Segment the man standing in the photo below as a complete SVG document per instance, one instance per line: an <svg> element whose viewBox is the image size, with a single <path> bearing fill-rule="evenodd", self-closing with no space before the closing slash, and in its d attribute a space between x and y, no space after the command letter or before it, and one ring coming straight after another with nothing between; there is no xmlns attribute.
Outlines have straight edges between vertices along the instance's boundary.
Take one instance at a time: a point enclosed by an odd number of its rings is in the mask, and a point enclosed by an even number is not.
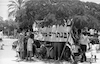
<svg viewBox="0 0 100 64"><path fill-rule="evenodd" d="M85 54L87 50L87 46L90 41L89 40L88 35L87 37L86 33L82 34L81 34L80 38L79 42L80 40L79 44L80 42L80 46L83 54L81 59L81 63L82 62L86 61L86 55Z"/></svg>

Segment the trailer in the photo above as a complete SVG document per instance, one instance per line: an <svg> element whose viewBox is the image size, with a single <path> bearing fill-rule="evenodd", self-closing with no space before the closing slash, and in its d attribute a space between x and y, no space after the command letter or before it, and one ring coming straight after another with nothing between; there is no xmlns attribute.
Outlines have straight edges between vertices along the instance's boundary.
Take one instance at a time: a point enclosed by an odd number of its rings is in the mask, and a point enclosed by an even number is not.
<svg viewBox="0 0 100 64"><path fill-rule="evenodd" d="M66 22L64 26L62 25L54 25L47 27L41 27L37 28L36 23L33 24L33 29L35 37L34 36L35 41L41 42L40 43L40 47L39 45L40 48L41 44L45 43L43 44L46 46L47 54L46 53L47 57L54 58L52 55L54 55L53 52L54 54L53 50L54 52L54 46L55 44L53 43L64 43L64 45L60 55L59 60L62 60L60 59L65 58L64 55L67 56L69 56L65 54L67 53L70 49L72 44L73 46L74 44L74 42L72 36L72 30L73 24L72 20L68 21L67 20L67 24ZM65 52L67 48L68 51L66 52ZM67 59L68 61L70 60L68 59ZM71 55L71 50L70 53ZM71 60L71 57L70 58Z"/></svg>

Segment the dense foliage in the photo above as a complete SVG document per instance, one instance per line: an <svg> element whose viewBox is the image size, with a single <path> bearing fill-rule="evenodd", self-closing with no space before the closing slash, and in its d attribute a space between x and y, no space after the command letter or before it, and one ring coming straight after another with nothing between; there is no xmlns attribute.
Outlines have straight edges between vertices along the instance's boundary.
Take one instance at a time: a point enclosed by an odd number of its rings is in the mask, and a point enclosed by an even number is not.
<svg viewBox="0 0 100 64"><path fill-rule="evenodd" d="M27 1L23 3L25 4L23 8L21 8L18 10L16 11L19 12L15 14L17 14L16 19L17 22L19 22L19 28L23 29L32 27L32 24L37 20L42 20L45 22L41 23L41 26L49 26L54 24L58 24L63 25L64 23L64 18L66 21L71 18L72 20L73 18L74 26L75 27L79 29L86 27L98 29L100 29L100 4L98 4L91 2L84 2L77 0L25 0Z"/></svg>

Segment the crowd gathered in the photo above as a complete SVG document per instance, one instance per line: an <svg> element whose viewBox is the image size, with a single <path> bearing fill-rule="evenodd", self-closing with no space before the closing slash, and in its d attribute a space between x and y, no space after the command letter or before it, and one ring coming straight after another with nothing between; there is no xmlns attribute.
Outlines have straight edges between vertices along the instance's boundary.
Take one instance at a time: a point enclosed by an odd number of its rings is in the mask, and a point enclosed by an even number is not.
<svg viewBox="0 0 100 64"><path fill-rule="evenodd" d="M85 32L80 32L79 37L80 38L76 41L75 42L74 44L70 44L70 42L66 43L64 42L60 43L62 42L50 42L40 41L36 41L34 38L34 34L36 33L34 33L29 30L27 31L23 31L20 33L18 33L18 37L16 38L18 38L17 45L15 51L16 49L16 55L17 53L18 60L24 60L29 61L34 60L34 57L36 57L40 59L50 59L59 60L63 60L70 61L70 60L75 62L75 61L77 62L78 61L82 62L87 61L86 52L92 49L94 46L91 45L94 45L92 39L91 41L91 37L89 37L93 35L90 35ZM63 54L63 56L62 53L64 51L62 51L64 47L65 45L65 50ZM91 52L93 56L94 54L95 58L97 56L93 53L95 52ZM94 50L97 50L97 46L95 46ZM62 58L61 56L62 55Z"/></svg>
<svg viewBox="0 0 100 64"><path fill-rule="evenodd" d="M17 39L18 37L18 41L15 42L17 42L16 46L17 44L16 48L16 52L18 57L18 59L22 60L26 59L27 60L32 60L32 56L35 55L31 53L33 53L34 39L34 34L31 33L31 31L26 31L28 32L23 31L22 32L18 34Z"/></svg>

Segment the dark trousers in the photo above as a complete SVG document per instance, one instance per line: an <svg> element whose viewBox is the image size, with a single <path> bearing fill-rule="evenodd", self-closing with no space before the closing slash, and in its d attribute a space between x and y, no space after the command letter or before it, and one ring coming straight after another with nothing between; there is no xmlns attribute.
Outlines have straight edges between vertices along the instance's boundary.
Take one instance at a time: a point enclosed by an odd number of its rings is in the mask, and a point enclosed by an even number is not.
<svg viewBox="0 0 100 64"><path fill-rule="evenodd" d="M87 50L87 46L82 44L80 46L83 54L82 55L81 61L86 61L86 55L85 54Z"/></svg>
<svg viewBox="0 0 100 64"><path fill-rule="evenodd" d="M27 49L25 49L24 54L24 58L28 57L27 56Z"/></svg>
<svg viewBox="0 0 100 64"><path fill-rule="evenodd" d="M34 44L33 46L32 49L33 47L32 52L34 58L34 54L36 53L36 46Z"/></svg>
<svg viewBox="0 0 100 64"><path fill-rule="evenodd" d="M65 43L58 42L54 42L53 44L54 48L54 59L57 60L60 58L63 48Z"/></svg>
<svg viewBox="0 0 100 64"><path fill-rule="evenodd" d="M81 59L81 61L86 61L86 56L84 52Z"/></svg>
<svg viewBox="0 0 100 64"><path fill-rule="evenodd" d="M24 43L24 60L27 56L27 43Z"/></svg>

